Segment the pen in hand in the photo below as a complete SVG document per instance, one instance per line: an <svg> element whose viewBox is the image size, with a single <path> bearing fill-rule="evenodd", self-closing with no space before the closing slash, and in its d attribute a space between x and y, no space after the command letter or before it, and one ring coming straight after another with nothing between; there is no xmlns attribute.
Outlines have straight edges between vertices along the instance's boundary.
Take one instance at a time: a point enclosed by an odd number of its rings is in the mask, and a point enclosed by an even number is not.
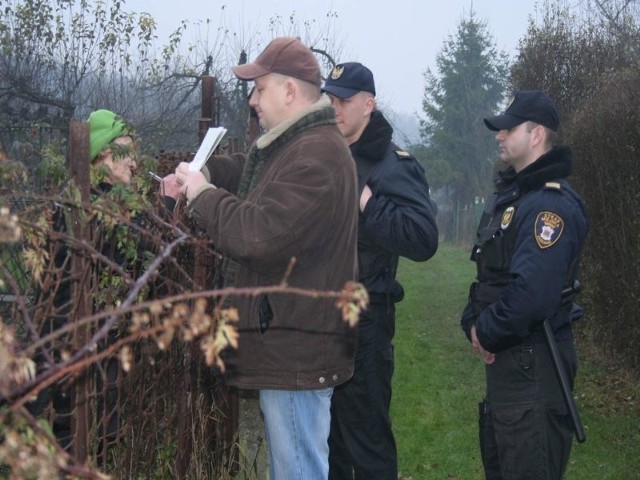
<svg viewBox="0 0 640 480"><path fill-rule="evenodd" d="M148 171L148 174L150 177L158 182L162 182L162 178L153 172L152 171Z"/></svg>

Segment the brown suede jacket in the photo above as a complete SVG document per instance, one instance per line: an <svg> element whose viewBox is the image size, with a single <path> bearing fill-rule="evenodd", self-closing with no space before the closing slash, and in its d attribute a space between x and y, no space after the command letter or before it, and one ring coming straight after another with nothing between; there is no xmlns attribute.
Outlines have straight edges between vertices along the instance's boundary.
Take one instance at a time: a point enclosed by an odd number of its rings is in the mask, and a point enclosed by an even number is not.
<svg viewBox="0 0 640 480"><path fill-rule="evenodd" d="M335 122L335 113L325 97L295 117L271 130L256 141L243 163L240 157L214 157L203 171L216 187L202 190L189 205L189 213L207 233L218 250L236 262L232 286L239 287L274 286L282 282L293 258L295 263L287 279L288 286L323 291L337 291L356 278L357 210L357 181L354 163L347 145ZM241 388L298 390L326 388L347 381L352 375L356 333L342 318L334 300L286 293L274 293L260 296L235 296L230 302L239 309L239 349L227 349L224 356L227 384Z"/></svg>

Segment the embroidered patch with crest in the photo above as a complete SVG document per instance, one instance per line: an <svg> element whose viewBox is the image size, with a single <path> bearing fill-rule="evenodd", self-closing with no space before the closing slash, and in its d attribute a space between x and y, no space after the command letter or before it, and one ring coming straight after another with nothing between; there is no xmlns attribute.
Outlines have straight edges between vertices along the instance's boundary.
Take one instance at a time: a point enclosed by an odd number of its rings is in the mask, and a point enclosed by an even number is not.
<svg viewBox="0 0 640 480"><path fill-rule="evenodd" d="M338 65L332 70L331 77L334 80L336 80L342 76L345 67L343 66Z"/></svg>
<svg viewBox="0 0 640 480"><path fill-rule="evenodd" d="M554 245L562 235L564 227L564 221L560 216L552 212L544 211L539 213L535 221L534 232L536 242L541 249L545 249Z"/></svg>
<svg viewBox="0 0 640 480"><path fill-rule="evenodd" d="M513 219L514 213L515 213L515 209L513 206L509 206L503 213L501 220L501 229L506 229L510 224Z"/></svg>

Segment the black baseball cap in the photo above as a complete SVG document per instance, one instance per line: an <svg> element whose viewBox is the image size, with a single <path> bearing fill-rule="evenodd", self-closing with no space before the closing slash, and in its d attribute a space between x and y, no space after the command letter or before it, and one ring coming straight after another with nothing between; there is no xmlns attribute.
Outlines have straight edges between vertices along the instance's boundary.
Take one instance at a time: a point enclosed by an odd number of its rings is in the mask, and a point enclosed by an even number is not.
<svg viewBox="0 0 640 480"><path fill-rule="evenodd" d="M376 92L372 71L360 63L356 62L346 62L335 66L326 80L322 91L329 93L342 99L348 98L361 91L371 92L375 97Z"/></svg>
<svg viewBox="0 0 640 480"><path fill-rule="evenodd" d="M531 121L549 128L554 131L557 131L559 124L559 117L554 104L550 97L541 91L516 91L509 105L503 114L491 117L485 118L484 122L489 129L494 131L507 130L527 121Z"/></svg>

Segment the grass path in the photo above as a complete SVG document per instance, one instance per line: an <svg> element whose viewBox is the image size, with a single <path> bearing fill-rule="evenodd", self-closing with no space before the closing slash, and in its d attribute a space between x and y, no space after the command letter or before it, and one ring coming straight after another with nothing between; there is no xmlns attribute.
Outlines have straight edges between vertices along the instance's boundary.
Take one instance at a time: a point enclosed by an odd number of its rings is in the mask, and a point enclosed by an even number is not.
<svg viewBox="0 0 640 480"><path fill-rule="evenodd" d="M480 359L473 354L459 326L459 316L466 301L467 289L474 276L475 268L466 251L442 245L435 257L426 263L400 262L399 277L405 288L405 299L398 305L396 322L394 391L392 414L399 453L399 466L402 480L478 480L483 478L477 443L477 405L482 397L484 386L484 368ZM638 399L637 383L612 379L612 370L591 356L587 348L578 344L579 371L575 393L587 437L585 444L574 443L565 480L627 480L640 479L640 410L637 406Z"/></svg>

